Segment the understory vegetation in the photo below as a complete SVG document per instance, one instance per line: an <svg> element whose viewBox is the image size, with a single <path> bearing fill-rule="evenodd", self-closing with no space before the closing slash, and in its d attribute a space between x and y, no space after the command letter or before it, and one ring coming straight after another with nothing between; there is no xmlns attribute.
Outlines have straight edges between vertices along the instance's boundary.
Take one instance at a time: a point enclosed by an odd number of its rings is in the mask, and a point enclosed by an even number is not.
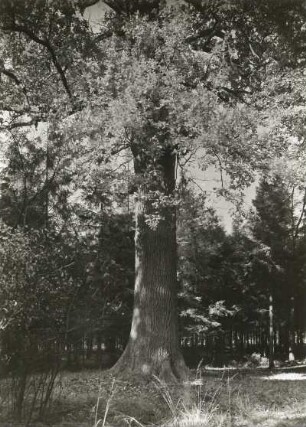
<svg viewBox="0 0 306 427"><path fill-rule="evenodd" d="M36 427L47 425L77 427L120 426L195 427L258 427L283 427L304 426L306 421L306 399L305 378L305 368L294 371L279 371L271 373L261 370L254 371L214 370L205 369L193 374L195 380L190 385L165 384L156 378L151 383L131 382L128 377L124 380L114 378L109 373L94 370L75 373L64 372L57 379L51 399L44 417L33 421L28 424ZM1 380L1 405L0 426L12 425L7 410L11 396L7 391L8 384Z"/></svg>

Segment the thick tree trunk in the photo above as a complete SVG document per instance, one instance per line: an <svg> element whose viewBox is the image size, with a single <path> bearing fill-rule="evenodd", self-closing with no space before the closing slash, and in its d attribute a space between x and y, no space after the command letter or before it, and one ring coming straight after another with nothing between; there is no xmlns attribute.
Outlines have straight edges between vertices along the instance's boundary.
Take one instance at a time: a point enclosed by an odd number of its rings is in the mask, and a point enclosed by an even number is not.
<svg viewBox="0 0 306 427"><path fill-rule="evenodd" d="M176 232L176 220L175 207L168 205L156 207L144 189L145 185L139 191L136 206L136 223L135 244L136 252L135 287L133 317L130 335L126 349L114 368L115 372L122 371L149 376L155 375L166 381L186 379L187 369L180 350L176 301L177 297ZM162 179L157 189L166 195L172 195L175 184L175 159L172 151L167 151L159 161L159 171Z"/></svg>

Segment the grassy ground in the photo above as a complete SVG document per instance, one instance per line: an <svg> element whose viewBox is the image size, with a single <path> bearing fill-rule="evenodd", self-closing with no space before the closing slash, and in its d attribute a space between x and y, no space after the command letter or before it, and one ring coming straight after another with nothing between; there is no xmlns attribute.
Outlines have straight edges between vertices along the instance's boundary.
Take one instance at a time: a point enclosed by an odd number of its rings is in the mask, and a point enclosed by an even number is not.
<svg viewBox="0 0 306 427"><path fill-rule="evenodd" d="M165 386L157 380L154 384L134 384L117 380L111 377L107 372L95 371L62 374L57 384L48 415L42 422L30 425L40 426L95 427L116 426L139 426L143 425L187 427L260 427L306 427L306 374L301 371L293 374L288 371L281 373L269 373L263 370L251 370L246 372L238 371L205 371L197 374L196 382L189 386ZM8 419L5 409L5 396L0 394L2 405L0 414L2 427L18 426Z"/></svg>

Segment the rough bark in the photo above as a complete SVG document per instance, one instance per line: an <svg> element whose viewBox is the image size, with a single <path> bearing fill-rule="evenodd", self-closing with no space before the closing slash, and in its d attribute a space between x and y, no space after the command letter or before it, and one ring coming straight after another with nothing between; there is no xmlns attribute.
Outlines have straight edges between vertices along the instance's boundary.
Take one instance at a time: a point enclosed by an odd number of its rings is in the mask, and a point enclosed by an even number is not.
<svg viewBox="0 0 306 427"><path fill-rule="evenodd" d="M177 296L176 233L176 219L175 206L165 206L156 208L146 193L148 189L157 188L166 195L172 194L175 187L175 156L171 150L166 150L158 161L159 177L149 188L145 185L140 188L136 205L135 261L135 286L133 315L130 336L127 346L123 354L113 369L116 372L127 372L144 376L156 376L161 379L168 381L185 379L187 375L187 369L180 350L176 300ZM147 222L157 213L160 217L157 223L153 226ZM135 161L135 170L139 175L144 169Z"/></svg>

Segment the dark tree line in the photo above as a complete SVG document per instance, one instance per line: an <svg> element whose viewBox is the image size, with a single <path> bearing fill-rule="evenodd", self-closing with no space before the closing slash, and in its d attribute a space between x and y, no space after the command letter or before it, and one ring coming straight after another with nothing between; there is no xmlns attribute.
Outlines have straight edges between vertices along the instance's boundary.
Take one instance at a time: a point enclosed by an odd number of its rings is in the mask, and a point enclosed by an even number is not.
<svg viewBox="0 0 306 427"><path fill-rule="evenodd" d="M184 202L178 218L179 296L180 338L185 357L192 366L204 358L207 363L224 364L234 359L239 361L253 353L269 356L269 297L273 296L273 346L276 359L288 360L290 352L301 358L304 354L305 318L305 222L303 218L296 229L301 212L292 211L292 198L287 185L278 175L270 179L261 179L252 208L244 225L236 220L231 234L226 233L213 209L209 207L205 196L196 194L191 188L184 190ZM48 229L45 228L43 203L38 198L35 211L40 213L42 221L24 223L12 229L12 222L16 212L10 200L13 184L7 179L8 168L2 173L5 178L0 205L2 220L1 243L2 287L1 300L7 305L2 308L12 315L2 333L2 356L12 355L2 366L2 373L11 369L23 355L28 359L35 348L48 351L61 358L66 367L110 366L121 354L127 342L133 302L134 246L134 228L132 218L126 211L126 202L121 213L114 211L96 213L94 219L92 211L83 209L79 215L78 235L74 229L58 230L57 225L49 221ZM21 334L28 344L18 338ZM21 191L19 201L23 200Z"/></svg>

